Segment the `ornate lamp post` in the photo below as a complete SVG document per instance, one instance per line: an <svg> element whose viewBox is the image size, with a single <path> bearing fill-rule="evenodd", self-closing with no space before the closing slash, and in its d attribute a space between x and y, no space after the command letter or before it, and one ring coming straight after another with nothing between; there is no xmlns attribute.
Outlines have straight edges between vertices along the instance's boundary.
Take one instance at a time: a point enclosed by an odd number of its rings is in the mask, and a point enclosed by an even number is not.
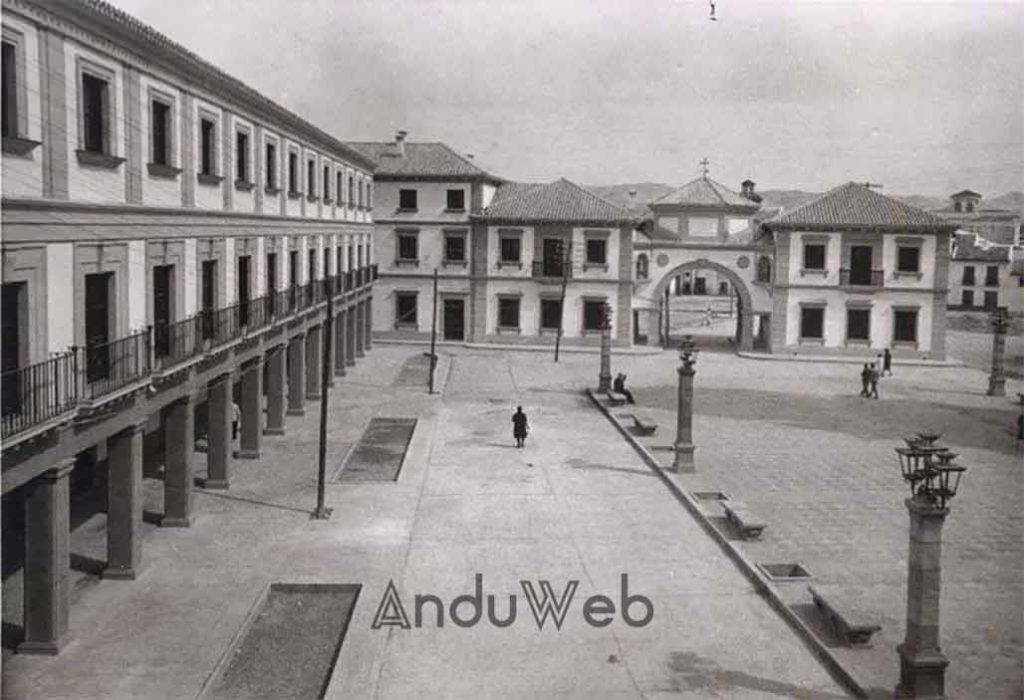
<svg viewBox="0 0 1024 700"><path fill-rule="evenodd" d="M598 390L599 393L609 391L611 387L611 373L610 364L611 342L611 327L612 309L610 305L605 303L602 310L600 361L599 381Z"/></svg>
<svg viewBox="0 0 1024 700"><path fill-rule="evenodd" d="M1005 307L998 307L991 315L991 322L993 333L992 357L987 396L1005 396L1005 356L1006 334L1008 329L1009 317Z"/></svg>
<svg viewBox="0 0 1024 700"><path fill-rule="evenodd" d="M677 472L695 472L694 455L695 446L692 441L693 385L695 371L694 367L698 351L691 335L685 335L680 344L680 358L682 365L677 369L678 377L678 391L677 434L674 446L675 457L672 469Z"/></svg>
<svg viewBox="0 0 1024 700"><path fill-rule="evenodd" d="M940 436L933 434L919 434L915 437L905 439L907 446L896 448L903 478L910 486L912 496L905 501L910 517L910 541L908 561L908 596L905 640L897 648L900 659L900 682L896 689L897 697L922 698L944 698L944 672L949 662L942 653L939 643L939 609L941 574L941 530L949 510L947 504L956 495L960 480L966 468L952 463L958 455L935 443Z"/></svg>

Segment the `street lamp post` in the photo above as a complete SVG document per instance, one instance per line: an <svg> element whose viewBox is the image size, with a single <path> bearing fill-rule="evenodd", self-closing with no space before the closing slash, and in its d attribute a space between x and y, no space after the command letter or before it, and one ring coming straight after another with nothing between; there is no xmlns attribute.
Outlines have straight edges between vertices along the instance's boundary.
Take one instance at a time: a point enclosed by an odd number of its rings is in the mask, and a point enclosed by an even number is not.
<svg viewBox="0 0 1024 700"><path fill-rule="evenodd" d="M691 335L685 335L680 345L680 358L682 365L677 369L678 377L678 395L677 428L676 440L674 445L675 457L672 469L677 472L695 472L694 455L695 446L692 441L693 387L697 350Z"/></svg>
<svg viewBox="0 0 1024 700"><path fill-rule="evenodd" d="M1008 328L1009 318L1005 307L999 307L991 314L991 322L993 333L992 357L987 396L1005 396L1005 355L1006 335Z"/></svg>
<svg viewBox="0 0 1024 700"><path fill-rule="evenodd" d="M603 309L603 314L601 326L601 339L600 362L598 393L608 392L611 388L611 371L610 366L611 360L610 356L611 352L611 324L612 310L610 305L605 303Z"/></svg>
<svg viewBox="0 0 1024 700"><path fill-rule="evenodd" d="M905 640L897 648L900 661L900 680L896 690L897 697L914 698L944 698L944 672L949 663L939 645L939 609L941 574L941 530L949 510L947 504L956 494L960 480L966 468L952 463L957 455L936 444L939 435L919 433L916 437L906 439L907 447L897 448L902 475L911 488L911 497L905 500L910 518L910 536L908 562L908 590Z"/></svg>

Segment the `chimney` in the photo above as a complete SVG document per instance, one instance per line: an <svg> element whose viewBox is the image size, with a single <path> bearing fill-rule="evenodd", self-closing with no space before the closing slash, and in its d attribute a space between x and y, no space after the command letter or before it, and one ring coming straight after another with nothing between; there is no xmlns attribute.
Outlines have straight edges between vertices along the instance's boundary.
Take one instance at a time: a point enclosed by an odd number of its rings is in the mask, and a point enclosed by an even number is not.
<svg viewBox="0 0 1024 700"><path fill-rule="evenodd" d="M396 154L400 157L404 157L405 153L405 139L408 132L404 130L397 130L395 136L395 148Z"/></svg>
<svg viewBox="0 0 1024 700"><path fill-rule="evenodd" d="M762 198L755 192L756 183L748 178L741 183L741 196L755 202L761 202Z"/></svg>

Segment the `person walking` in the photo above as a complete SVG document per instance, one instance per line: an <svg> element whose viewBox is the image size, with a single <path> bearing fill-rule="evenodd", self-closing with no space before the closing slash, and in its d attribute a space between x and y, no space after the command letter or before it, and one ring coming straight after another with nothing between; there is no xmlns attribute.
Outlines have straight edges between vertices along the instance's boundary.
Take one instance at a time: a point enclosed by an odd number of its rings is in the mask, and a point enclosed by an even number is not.
<svg viewBox="0 0 1024 700"><path fill-rule="evenodd" d="M635 404L635 401L631 391L625 388L626 375L622 373L619 373L613 382L613 391L622 394L626 397L628 404Z"/></svg>
<svg viewBox="0 0 1024 700"><path fill-rule="evenodd" d="M875 363L870 363L869 370L870 368L869 381L869 396L876 399L879 399L878 388L878 384L880 376L880 372Z"/></svg>
<svg viewBox="0 0 1024 700"><path fill-rule="evenodd" d="M527 417L521 406L517 406L516 412L512 415L513 433L516 443L516 447L520 448L524 446L528 431L529 426Z"/></svg>
<svg viewBox="0 0 1024 700"><path fill-rule="evenodd" d="M868 363L865 363L860 374L862 389L859 396L865 397L869 397L869 387L871 375L871 370Z"/></svg>
<svg viewBox="0 0 1024 700"><path fill-rule="evenodd" d="M240 425L241 415L240 408L236 402L232 402L232 441L238 439L238 434Z"/></svg>
<svg viewBox="0 0 1024 700"><path fill-rule="evenodd" d="M892 376L892 355L890 350L888 347L884 349L883 359L883 363L882 376L885 376L886 372L890 376Z"/></svg>

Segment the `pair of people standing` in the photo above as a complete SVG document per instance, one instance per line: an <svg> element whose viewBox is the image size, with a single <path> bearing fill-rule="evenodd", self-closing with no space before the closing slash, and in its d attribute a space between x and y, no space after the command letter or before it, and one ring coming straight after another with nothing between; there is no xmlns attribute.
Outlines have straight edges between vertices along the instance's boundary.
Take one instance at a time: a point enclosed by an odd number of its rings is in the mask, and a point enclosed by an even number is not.
<svg viewBox="0 0 1024 700"><path fill-rule="evenodd" d="M878 355L878 362L865 363L862 369L861 374L862 390L860 395L866 397L879 398L878 389L878 385L879 379L887 373L892 377L892 368L891 370L892 356L890 350L886 348L883 354ZM881 369L878 368L880 363Z"/></svg>

